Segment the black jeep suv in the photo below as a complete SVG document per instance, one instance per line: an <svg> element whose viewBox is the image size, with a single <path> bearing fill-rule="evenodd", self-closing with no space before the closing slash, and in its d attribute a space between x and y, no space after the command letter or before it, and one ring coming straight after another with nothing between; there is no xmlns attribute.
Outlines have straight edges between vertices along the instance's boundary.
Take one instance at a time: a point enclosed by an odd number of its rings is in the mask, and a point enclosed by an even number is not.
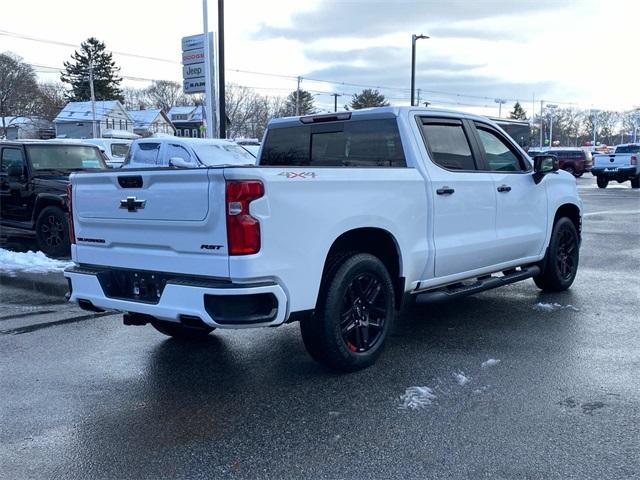
<svg viewBox="0 0 640 480"><path fill-rule="evenodd" d="M45 254L55 257L68 256L70 248L68 224L66 208L68 178L71 172L87 170L106 169L104 158L98 147L86 144L50 141L1 141L0 146L0 227L3 236L14 234L25 235L35 235L38 246Z"/></svg>

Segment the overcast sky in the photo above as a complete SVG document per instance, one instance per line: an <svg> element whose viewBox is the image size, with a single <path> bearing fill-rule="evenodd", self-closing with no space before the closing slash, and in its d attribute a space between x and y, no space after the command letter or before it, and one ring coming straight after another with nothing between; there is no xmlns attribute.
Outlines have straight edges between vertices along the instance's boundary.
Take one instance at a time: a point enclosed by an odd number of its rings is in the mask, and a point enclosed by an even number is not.
<svg viewBox="0 0 640 480"><path fill-rule="evenodd" d="M332 92L341 93L340 104L348 103L351 94L362 89L348 84L378 86L394 105L409 104L411 33L423 33L433 38L417 42L417 82L422 98L440 106L497 114L496 96L509 100L508 109L517 98L530 114L534 96L539 110L539 100L572 103L582 108L629 109L640 104L638 80L640 2L620 0L441 0L406 1L348 0L272 0L268 1L228 0L225 4L226 57L227 69L260 72L279 76L227 72L228 81L259 89L263 94L284 95L296 87L296 76L303 76L302 86L316 94L316 102L324 108L333 108ZM202 1L97 0L3 0L0 18L0 52L12 51L34 65L43 82L58 79L56 71L73 51L73 46L94 35L111 49L127 85L145 87L151 79L181 80L180 37L202 32ZM209 28L215 31L217 0L210 0ZM18 38L14 34L57 43L49 43ZM158 58L166 61L128 56L121 53Z"/></svg>

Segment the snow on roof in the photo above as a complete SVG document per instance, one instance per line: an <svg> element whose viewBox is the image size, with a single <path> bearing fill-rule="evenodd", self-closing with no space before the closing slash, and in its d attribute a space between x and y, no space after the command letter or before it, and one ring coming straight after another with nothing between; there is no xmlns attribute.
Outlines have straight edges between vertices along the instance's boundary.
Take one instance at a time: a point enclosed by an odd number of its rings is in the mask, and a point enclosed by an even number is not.
<svg viewBox="0 0 640 480"><path fill-rule="evenodd" d="M69 102L58 115L54 121L59 122L69 121L88 120L92 118L92 101L86 101L84 102ZM105 120L114 109L121 109L124 111L119 101L115 100L111 100L107 101L95 101L96 120Z"/></svg>
<svg viewBox="0 0 640 480"><path fill-rule="evenodd" d="M145 128L151 126L151 125L161 113L161 109L148 109L146 110L137 110L127 111L128 114L133 121L136 128Z"/></svg>
<svg viewBox="0 0 640 480"><path fill-rule="evenodd" d="M167 115L172 122L189 121L201 121L203 108L202 106L179 106L177 107L172 107L169 111ZM174 119L173 116L176 115L187 115L187 119Z"/></svg>
<svg viewBox="0 0 640 480"><path fill-rule="evenodd" d="M18 125L22 125L30 123L32 123L32 119L28 117L6 116L4 117L4 123L6 127ZM0 126L2 126L3 124L3 119L1 116L0 118Z"/></svg>

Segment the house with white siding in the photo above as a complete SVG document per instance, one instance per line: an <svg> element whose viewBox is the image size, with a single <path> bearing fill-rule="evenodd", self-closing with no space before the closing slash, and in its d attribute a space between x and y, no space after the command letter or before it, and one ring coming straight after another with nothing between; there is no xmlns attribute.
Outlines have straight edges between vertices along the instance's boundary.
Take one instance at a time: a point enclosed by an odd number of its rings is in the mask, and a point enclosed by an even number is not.
<svg viewBox="0 0 640 480"><path fill-rule="evenodd" d="M160 109L146 109L142 110L132 110L126 111L134 123L134 133L135 133L143 137L147 137L159 133L174 135L176 134L176 130L166 114Z"/></svg>
<svg viewBox="0 0 640 480"><path fill-rule="evenodd" d="M93 121L92 102L69 102L54 120L57 138L94 138L92 125ZM95 101L95 119L98 138L108 136L119 135L115 132L134 134L134 122L118 100L109 101Z"/></svg>

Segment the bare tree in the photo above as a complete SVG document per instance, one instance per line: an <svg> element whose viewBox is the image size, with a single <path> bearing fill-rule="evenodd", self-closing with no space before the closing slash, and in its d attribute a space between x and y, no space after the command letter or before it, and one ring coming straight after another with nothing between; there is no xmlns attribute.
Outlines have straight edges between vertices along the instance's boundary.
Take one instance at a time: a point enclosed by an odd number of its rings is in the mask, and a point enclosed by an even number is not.
<svg viewBox="0 0 640 480"><path fill-rule="evenodd" d="M37 115L48 120L53 120L64 107L66 103L67 91L63 84L58 82L53 83L44 83L39 85L39 90L37 106Z"/></svg>
<svg viewBox="0 0 640 480"><path fill-rule="evenodd" d="M128 87L123 88L124 106L126 110L139 110L143 108L148 108L151 103L146 89Z"/></svg>
<svg viewBox="0 0 640 480"><path fill-rule="evenodd" d="M33 111L38 93L38 86L36 80L36 75L31 66L23 62L21 58L11 53L4 53L0 55L0 125L2 135L6 136L6 126L5 116L31 115Z"/></svg>
<svg viewBox="0 0 640 480"><path fill-rule="evenodd" d="M190 100L186 97L182 91L182 86L177 82L159 80L153 82L151 86L146 89L146 94L151 105L164 111L167 112L174 106L182 106L191 104Z"/></svg>

